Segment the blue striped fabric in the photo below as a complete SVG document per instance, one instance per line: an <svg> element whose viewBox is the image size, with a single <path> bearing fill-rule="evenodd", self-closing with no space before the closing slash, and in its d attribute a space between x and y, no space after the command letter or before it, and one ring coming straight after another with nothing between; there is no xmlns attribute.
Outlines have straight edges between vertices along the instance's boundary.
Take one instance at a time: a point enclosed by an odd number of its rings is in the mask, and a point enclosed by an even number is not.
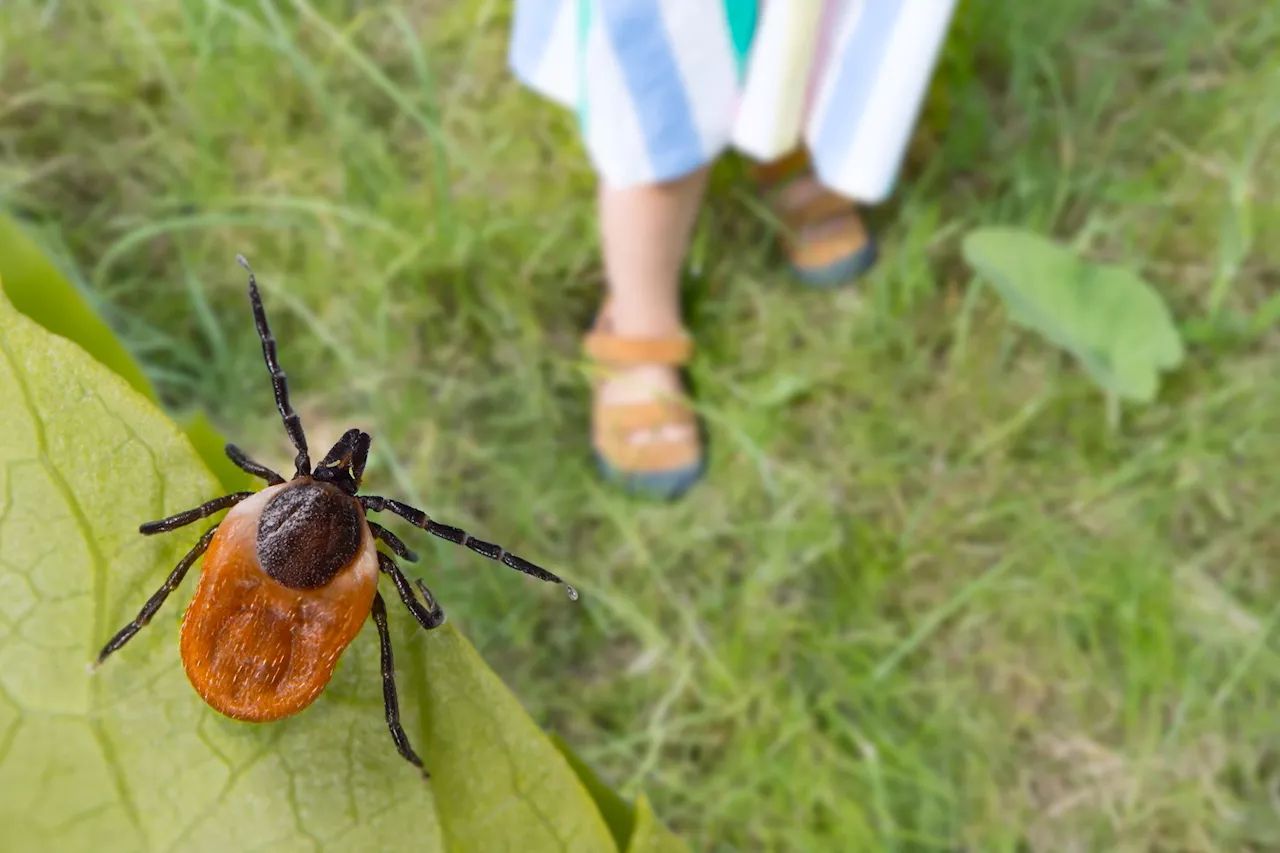
<svg viewBox="0 0 1280 853"><path fill-rule="evenodd" d="M877 74L888 46L885 34L893 31L904 5L899 2L867 2L860 11L857 24L832 63L833 85L832 100L840 106L831 109L812 139L814 149L830 152L845 152L852 142L859 122L865 114L868 100L878 81Z"/></svg>
<svg viewBox="0 0 1280 853"><path fill-rule="evenodd" d="M703 165L708 159L697 132L682 78L668 43L661 16L659 0L608 0L600 4L599 12L611 46L620 66L643 130L651 167L661 180L681 176Z"/></svg>
<svg viewBox="0 0 1280 853"><path fill-rule="evenodd" d="M535 76L550 42L552 31L562 0L520 0L514 7L509 54L509 63L523 79L531 79Z"/></svg>
<svg viewBox="0 0 1280 853"><path fill-rule="evenodd" d="M819 176L830 188L861 201L879 201L891 188L957 0L528 0L516 0L509 62L518 78L530 87L578 112L582 133L593 162L606 182L617 187L671 180L709 163L731 146L765 159L783 156L800 143L807 145Z"/></svg>

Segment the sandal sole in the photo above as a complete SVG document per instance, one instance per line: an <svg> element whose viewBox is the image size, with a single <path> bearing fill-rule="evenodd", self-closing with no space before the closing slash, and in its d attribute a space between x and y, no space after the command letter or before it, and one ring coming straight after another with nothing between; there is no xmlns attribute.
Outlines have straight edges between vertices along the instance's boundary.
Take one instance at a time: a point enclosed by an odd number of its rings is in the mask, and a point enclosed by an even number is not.
<svg viewBox="0 0 1280 853"><path fill-rule="evenodd" d="M824 267L806 268L791 265L791 272L800 282L808 286L820 289L832 289L851 284L874 266L878 259L878 249L875 241L870 241L863 248L852 254Z"/></svg>
<svg viewBox="0 0 1280 853"><path fill-rule="evenodd" d="M630 494L665 500L673 500L682 496L704 477L705 471L705 459L686 467L666 471L644 472L628 472L617 469L601 456L598 451L593 451L597 466L604 480L619 486L626 492Z"/></svg>

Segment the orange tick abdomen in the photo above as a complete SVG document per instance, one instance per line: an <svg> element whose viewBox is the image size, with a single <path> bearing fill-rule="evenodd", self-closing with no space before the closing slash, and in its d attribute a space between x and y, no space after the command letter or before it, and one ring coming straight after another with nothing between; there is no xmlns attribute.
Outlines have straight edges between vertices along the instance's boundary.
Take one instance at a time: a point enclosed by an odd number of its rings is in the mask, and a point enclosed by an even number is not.
<svg viewBox="0 0 1280 853"><path fill-rule="evenodd" d="M378 576L378 562L373 538L361 511L359 542L354 554L323 587L294 589L270 577L259 558L258 531L264 509L280 491L292 488L317 488L319 484L293 483L268 487L231 509L220 525L205 555L197 589L182 621L180 649L184 668L193 687L210 706L233 719L256 722L276 720L299 712L315 700L330 679L336 663L370 614Z"/></svg>

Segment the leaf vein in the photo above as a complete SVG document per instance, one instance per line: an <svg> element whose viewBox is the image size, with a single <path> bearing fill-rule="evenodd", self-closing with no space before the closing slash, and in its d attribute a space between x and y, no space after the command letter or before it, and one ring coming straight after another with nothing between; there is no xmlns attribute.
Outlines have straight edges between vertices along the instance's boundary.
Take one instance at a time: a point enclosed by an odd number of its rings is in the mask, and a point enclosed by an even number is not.
<svg viewBox="0 0 1280 853"><path fill-rule="evenodd" d="M40 464L63 499L77 528L85 542L93 568L93 596L95 604L95 635L101 635L105 612L106 564L83 509L66 479L49 456L47 434L33 395L21 367L4 338L0 336L0 351L11 366L22 403L31 418ZM120 766L115 760L115 750L97 718L87 721L88 728L99 745L112 782L127 817L145 842L147 837L138 809ZM93 680L90 685L90 694L95 706L99 704L99 681Z"/></svg>

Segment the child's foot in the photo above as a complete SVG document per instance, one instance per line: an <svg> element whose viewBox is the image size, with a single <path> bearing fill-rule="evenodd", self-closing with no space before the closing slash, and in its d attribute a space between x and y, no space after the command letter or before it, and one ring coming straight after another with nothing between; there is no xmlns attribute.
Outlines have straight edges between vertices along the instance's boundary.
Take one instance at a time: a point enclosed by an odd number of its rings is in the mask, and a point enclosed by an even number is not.
<svg viewBox="0 0 1280 853"><path fill-rule="evenodd" d="M806 154L801 150L776 162L755 167L755 176L776 214L787 229L785 247L794 275L807 284L822 287L837 286L851 282L863 274L875 263L877 256L876 244L867 232L855 203L825 188L813 174Z"/></svg>
<svg viewBox="0 0 1280 853"><path fill-rule="evenodd" d="M675 498L687 491L703 474L704 453L696 419L689 403L677 369L692 355L692 343L685 332L677 329L666 337L642 339L622 336L612 325L606 305L585 342L586 353L601 369L595 382L592 418L592 441L599 466L606 478L622 483L626 490L660 498Z"/></svg>

